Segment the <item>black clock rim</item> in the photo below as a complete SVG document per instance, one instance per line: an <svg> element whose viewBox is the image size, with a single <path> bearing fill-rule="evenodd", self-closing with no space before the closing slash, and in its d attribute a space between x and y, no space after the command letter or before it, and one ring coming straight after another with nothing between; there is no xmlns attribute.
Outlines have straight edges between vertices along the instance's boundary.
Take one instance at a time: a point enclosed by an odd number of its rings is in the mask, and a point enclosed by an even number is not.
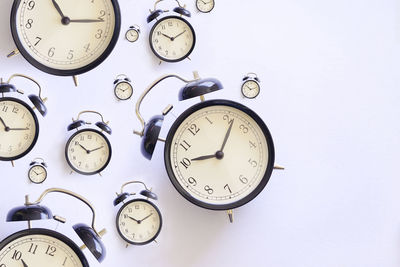
<svg viewBox="0 0 400 267"><path fill-rule="evenodd" d="M199 0L196 0L196 7L199 12L204 13L209 13L214 9L215 5L215 1L213 0L213 7L208 11L204 11L200 10L199 5L198 7Z"/></svg>
<svg viewBox="0 0 400 267"><path fill-rule="evenodd" d="M185 59L190 56L194 49L196 42L196 35L193 26L185 19L181 17L173 15L169 16L164 17L156 22L153 26L150 32L149 37L149 41L150 47L154 55L163 61L171 63L179 62ZM157 25L158 25L162 22L167 19L172 19L170 18L174 18L182 21L187 24L193 35L193 42L192 46L187 54L184 55L184 56L177 59L173 59L173 60L165 58L158 54L153 46L152 41L152 37L155 29Z"/></svg>
<svg viewBox="0 0 400 267"><path fill-rule="evenodd" d="M101 132L95 129L81 129L73 134L69 139L65 147L65 157L69 166L73 169L72 170L79 174L88 176L98 174L102 172L108 165L110 162L112 154L112 149L111 144L107 137ZM110 151L109 150L109 155L107 160L104 166L98 170L97 171L88 173L89 172L83 172L75 168L72 164L68 157L68 149L69 145L74 137L77 135L82 133L83 132L94 132L100 135L101 136L105 139Z"/></svg>
<svg viewBox="0 0 400 267"><path fill-rule="evenodd" d="M142 199L138 198L139 199L134 199L127 202L120 208L117 214L116 219L116 226L118 233L123 240L132 245L145 245L150 243L154 241L158 236L161 231L163 222L161 213L159 209L155 204L150 201L146 199ZM145 242L140 243L136 242L133 242L126 238L124 236L121 232L119 225L118 220L123 209L130 204L136 202L140 202L138 201L147 203L153 207L156 211L157 212L160 219L160 226L156 234L149 240Z"/></svg>
<svg viewBox="0 0 400 267"><path fill-rule="evenodd" d="M46 168L39 164L35 165L34 165L29 168L28 173L28 177L31 183L36 184L42 184L47 178L47 172ZM32 180L29 174L30 174L31 170L35 167L37 166L40 166L45 172L45 177L42 182L36 182Z"/></svg>
<svg viewBox="0 0 400 267"><path fill-rule="evenodd" d="M249 97L245 95L244 91L244 87L247 82L248 82L250 81L248 80L249 81L245 81L242 85L241 90L242 95L246 98L249 99L253 99L257 97L260 93L261 89L260 85L257 81L253 80L250 80L251 81L252 81L256 82L259 88L259 90L257 94L253 97Z"/></svg>
<svg viewBox="0 0 400 267"><path fill-rule="evenodd" d="M82 74L92 70L97 67L106 60L116 46L119 37L121 25L121 17L120 8L117 0L111 0L114 9L115 17L115 26L113 36L107 48L97 59L85 66L80 68L68 70L62 70L48 67L40 63L32 57L29 53L23 46L18 35L17 30L17 16L16 16L18 8L22 0L15 0L12 7L10 20L11 30L12 36L16 46L19 51L24 58L32 65L36 68L44 72L52 75L61 76L74 76Z"/></svg>
<svg viewBox="0 0 400 267"><path fill-rule="evenodd" d="M206 209L215 210L229 210L237 208L246 204L254 199L263 191L271 176L274 166L275 154L273 140L269 130L261 118L253 111L247 107L234 101L219 99L215 100L210 100L202 102L191 107L182 113L174 123L169 131L165 144L164 153L164 161L167 173L171 182L175 188L185 199L198 206ZM264 176L258 186L248 195L244 198L238 201L229 204L217 205L206 203L191 196L180 184L174 174L170 158L170 153L172 144L172 140L178 128L185 119L193 113L201 109L211 106L216 106L218 105L227 106L235 108L249 115L260 127L266 139L268 150L268 155L269 159Z"/></svg>
<svg viewBox="0 0 400 267"><path fill-rule="evenodd" d="M125 39L130 42L132 43L136 42L139 38L139 34L138 30L134 29L130 29L126 31L125 35ZM128 36L127 38L129 32L131 31L133 31L137 32L138 36L137 37L134 41L129 40Z"/></svg>
<svg viewBox="0 0 400 267"><path fill-rule="evenodd" d="M39 122L37 117L33 110L28 104L21 100L17 98L9 97L2 97L4 98L0 98L0 102L7 101L13 101L18 103L25 107L30 113L33 117L34 119L36 129L34 138L30 146L22 153L14 157L9 158L7 157L1 157L0 155L0 161L12 161L17 160L25 156L26 155L33 149L37 142L39 135Z"/></svg>
<svg viewBox="0 0 400 267"><path fill-rule="evenodd" d="M129 82L123 81L121 81L117 83L114 87L114 94L117 99L122 101L129 100L133 95L133 87ZM117 86L122 83L125 83L129 85L132 89L130 96L127 98L120 98L117 94L116 89L117 91Z"/></svg>
<svg viewBox="0 0 400 267"><path fill-rule="evenodd" d="M19 238L32 235L43 235L55 238L63 243L73 250L73 251L78 257L83 266L84 267L89 267L89 264L86 258L83 253L77 245L69 238L60 233L53 231L49 229L41 228L34 228L30 229L26 229L15 233L7 237L3 240L0 243L0 250L1 250L8 246L8 244Z"/></svg>

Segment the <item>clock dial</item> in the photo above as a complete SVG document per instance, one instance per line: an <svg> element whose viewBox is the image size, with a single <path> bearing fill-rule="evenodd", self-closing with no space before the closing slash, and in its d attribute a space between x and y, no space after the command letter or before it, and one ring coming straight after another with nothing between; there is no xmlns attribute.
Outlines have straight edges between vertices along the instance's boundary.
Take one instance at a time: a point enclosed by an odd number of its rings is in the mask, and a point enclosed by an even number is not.
<svg viewBox="0 0 400 267"><path fill-rule="evenodd" d="M133 93L133 89L131 84L127 82L121 82L117 84L115 88L115 94L117 98L121 100L125 100L129 99L132 95Z"/></svg>
<svg viewBox="0 0 400 267"><path fill-rule="evenodd" d="M82 253L76 245L72 243L69 239L59 234L49 230L41 229L33 229L29 230L25 230L9 237L1 243L0 256L0 266L13 267L39 266L44 267L88 267L88 264Z"/></svg>
<svg viewBox="0 0 400 267"><path fill-rule="evenodd" d="M242 86L242 93L245 97L250 98L254 98L258 96L260 92L260 88L259 84L255 81L249 80L251 81L246 81Z"/></svg>
<svg viewBox="0 0 400 267"><path fill-rule="evenodd" d="M212 11L215 5L215 4L214 0L197 0L196 2L196 6L199 11L204 13L208 13L208 12Z"/></svg>
<svg viewBox="0 0 400 267"><path fill-rule="evenodd" d="M88 1L74 0L50 0L46 1L32 0L17 0L13 6L12 30L14 39L22 55L32 64L42 70L57 75L76 75L92 69L103 61L115 46L119 32L119 10L118 5L115 1L105 0Z"/></svg>
<svg viewBox="0 0 400 267"><path fill-rule="evenodd" d="M132 30L128 30L126 34L126 38L129 42L133 42L137 41L139 37L139 33L135 30L131 29Z"/></svg>
<svg viewBox="0 0 400 267"><path fill-rule="evenodd" d="M165 158L168 173L174 185L182 195L194 203L204 208L225 210L235 208L246 203L255 197L265 186L271 174L274 160L274 151L272 139L266 126L256 114L247 108L237 103L223 100L216 100L202 103L193 107L184 113L175 123L168 136L165 151Z"/></svg>
<svg viewBox="0 0 400 267"><path fill-rule="evenodd" d="M190 55L194 48L195 44L195 35L194 30L190 24L184 19L180 17L174 16L169 16L160 20L154 25L152 30L150 34L150 42L151 48L155 55L161 59L168 62L175 62L180 61L186 58Z"/></svg>
<svg viewBox="0 0 400 267"><path fill-rule="evenodd" d="M161 229L162 223L161 214L157 207L149 201L140 199L141 200L134 200L127 203L121 208L117 216L117 228L122 238L126 241L131 244L139 245L143 245L153 241L158 235Z"/></svg>
<svg viewBox="0 0 400 267"><path fill-rule="evenodd" d="M0 160L15 160L24 156L31 150L36 143L39 131L39 127L37 118L30 107L25 103L17 99L11 98L0 98Z"/></svg>
<svg viewBox="0 0 400 267"><path fill-rule="evenodd" d="M91 129L86 130L82 130L75 133L69 140L66 146L66 155L67 161L71 168L75 171L81 174L87 175L91 175L96 174L100 172L105 169L109 162L111 158L111 146L107 138L101 132Z"/></svg>
<svg viewBox="0 0 400 267"><path fill-rule="evenodd" d="M34 165L36 166L31 167L29 171L28 176L31 182L34 183L38 184L42 183L46 180L47 176L47 172L45 168L43 166L39 165Z"/></svg>

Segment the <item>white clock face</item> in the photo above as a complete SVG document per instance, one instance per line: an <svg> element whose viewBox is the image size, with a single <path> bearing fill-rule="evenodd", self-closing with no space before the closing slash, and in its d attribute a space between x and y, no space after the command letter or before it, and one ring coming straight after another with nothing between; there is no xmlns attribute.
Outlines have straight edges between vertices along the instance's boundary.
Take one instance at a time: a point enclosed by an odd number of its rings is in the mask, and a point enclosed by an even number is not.
<svg viewBox="0 0 400 267"><path fill-rule="evenodd" d="M117 98L121 100L125 100L129 99L132 95L133 93L133 89L131 84L127 82L121 82L117 84L115 88L115 94Z"/></svg>
<svg viewBox="0 0 400 267"><path fill-rule="evenodd" d="M132 244L145 244L150 242L154 240L157 236L160 231L161 227L161 219L159 211L150 202L141 200L135 200L128 203L122 207L118 215L117 220L117 227L120 234L126 241Z"/></svg>
<svg viewBox="0 0 400 267"><path fill-rule="evenodd" d="M253 98L257 97L260 92L260 87L258 83L254 81L250 80L251 81L246 81L242 86L242 92L245 97L249 98Z"/></svg>
<svg viewBox="0 0 400 267"><path fill-rule="evenodd" d="M36 166L31 167L29 171L28 176L31 181L32 182L37 184L41 183L45 181L47 177L47 172L45 168L43 166L39 165L34 165Z"/></svg>
<svg viewBox="0 0 400 267"><path fill-rule="evenodd" d="M110 160L111 156L111 148L110 144L103 134L97 131L93 130L84 130L76 133L70 138L67 144L66 151L67 160L72 169L81 174L90 175L98 173L102 171L108 164Z"/></svg>
<svg viewBox="0 0 400 267"><path fill-rule="evenodd" d="M170 17L166 17L158 21L154 26L151 32L150 41L151 47L154 53L161 59L165 61L174 62L183 60L189 56L193 49L195 44L195 34L193 29L187 21L179 17L171 16Z"/></svg>
<svg viewBox="0 0 400 267"><path fill-rule="evenodd" d="M109 46L113 37L115 28L116 21L114 8L112 2L108 0L85 1L79 0L57 0L53 1L49 0L20 0L20 4L16 12L16 32L19 40L24 50L37 62L49 68L60 70L73 70L85 67L97 60L106 50Z"/></svg>
<svg viewBox="0 0 400 267"><path fill-rule="evenodd" d="M25 104L4 98L0 100L0 158L9 160L16 159L29 151L36 142L38 133L37 128L37 120L32 111Z"/></svg>
<svg viewBox="0 0 400 267"><path fill-rule="evenodd" d="M51 236L38 234L31 235L27 235L13 240L0 250L0 267L25 267L29 266L54 267L84 267L77 254L66 244L60 240Z"/></svg>
<svg viewBox="0 0 400 267"><path fill-rule="evenodd" d="M128 30L126 34L126 38L129 42L133 42L137 41L139 37L139 33L135 30L133 29L129 29L131 30Z"/></svg>
<svg viewBox="0 0 400 267"><path fill-rule="evenodd" d="M227 209L228 205L241 206L240 201L247 197L254 198L265 185L269 176L265 178L270 159L270 153L266 133L254 119L246 113L234 107L222 105L204 107L194 112L185 119L168 138L167 143L171 142L169 150L169 175L175 186L183 195L187 195L199 205L203 207L215 209ZM261 189L257 186L264 183Z"/></svg>
<svg viewBox="0 0 400 267"><path fill-rule="evenodd" d="M197 8L200 12L207 13L211 11L214 7L215 3L214 0L197 0L196 3Z"/></svg>

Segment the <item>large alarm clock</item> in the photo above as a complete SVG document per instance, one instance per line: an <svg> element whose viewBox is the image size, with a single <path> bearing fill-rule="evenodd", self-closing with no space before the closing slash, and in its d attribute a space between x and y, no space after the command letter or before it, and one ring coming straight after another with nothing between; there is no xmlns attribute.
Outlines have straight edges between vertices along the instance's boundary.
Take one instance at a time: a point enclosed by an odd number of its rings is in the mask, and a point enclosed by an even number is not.
<svg viewBox="0 0 400 267"><path fill-rule="evenodd" d="M93 1L71 0L50 0L46 1L32 0L15 0L11 12L11 32L17 48L10 56L20 52L27 61L40 70L54 75L65 76L75 76L91 70L99 65L107 58L114 48L119 36L121 21L120 9L117 0L99 0Z"/></svg>
<svg viewBox="0 0 400 267"><path fill-rule="evenodd" d="M43 99L41 95L41 87L33 78L19 74L15 74L10 77L7 82L0 81L0 161L13 161L21 158L28 154L32 150L36 143L39 135L39 122L34 110L34 108L44 117L47 113L47 109L44 103L46 99ZM23 94L24 92L17 89L14 85L9 82L16 77L26 79L36 84L39 89L39 95L32 94L28 96L34 107L29 106L27 103L18 98L10 97L4 97L4 94L13 93L18 93Z"/></svg>
<svg viewBox="0 0 400 267"><path fill-rule="evenodd" d="M87 247L99 262L103 261L105 254L105 248L101 240L101 236L105 233L105 229L99 232L94 228L95 220L95 211L92 205L86 199L79 195L68 190L57 188L53 188L45 190L36 202L30 202L27 195L25 205L10 210L7 216L7 222L19 222L23 221L28 222L28 229L23 230L12 234L0 242L0 267L30 267L34 266L49 267L89 267L89 264L82 250ZM93 214L91 227L81 223L74 225L73 228L84 244L81 249L76 243L66 236L59 232L44 228L31 228L32 221L52 219L62 223L66 223L66 219L56 215L53 215L50 209L40 204L44 198L48 193L63 193L74 197L88 205Z"/></svg>

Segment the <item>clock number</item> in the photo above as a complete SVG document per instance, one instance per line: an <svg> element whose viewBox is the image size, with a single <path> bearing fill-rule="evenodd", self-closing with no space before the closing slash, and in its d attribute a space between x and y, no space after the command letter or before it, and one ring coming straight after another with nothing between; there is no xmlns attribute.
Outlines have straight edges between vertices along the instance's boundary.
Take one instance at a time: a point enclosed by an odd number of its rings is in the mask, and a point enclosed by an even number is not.
<svg viewBox="0 0 400 267"><path fill-rule="evenodd" d="M103 17L106 15L106 11L102 10L100 12L100 16L98 18L99 20L104 21Z"/></svg>
<svg viewBox="0 0 400 267"><path fill-rule="evenodd" d="M7 112L8 110L8 106L3 106L2 110L3 112Z"/></svg>
<svg viewBox="0 0 400 267"><path fill-rule="evenodd" d="M33 45L36 46L37 46L42 39L41 37L36 37L35 39L37 40L35 44Z"/></svg>
<svg viewBox="0 0 400 267"><path fill-rule="evenodd" d="M257 147L255 143L251 141L249 141L250 148L256 148Z"/></svg>
<svg viewBox="0 0 400 267"><path fill-rule="evenodd" d="M62 266L66 266L65 265L67 261L67 257L66 256L63 262Z"/></svg>
<svg viewBox="0 0 400 267"><path fill-rule="evenodd" d="M100 39L102 37L103 31L102 29L98 29L96 34L95 37L96 39Z"/></svg>
<svg viewBox="0 0 400 267"><path fill-rule="evenodd" d="M207 117L205 117L207 121L211 124L213 124L213 122Z"/></svg>
<svg viewBox="0 0 400 267"><path fill-rule="evenodd" d="M67 57L68 60L72 60L74 56L73 54L74 50L70 50Z"/></svg>
<svg viewBox="0 0 400 267"><path fill-rule="evenodd" d="M17 261L21 259L22 255L22 252L15 250L12 257L13 260L17 260Z"/></svg>
<svg viewBox="0 0 400 267"><path fill-rule="evenodd" d="M32 28L33 20L34 19L28 19L26 25L24 26L28 29L31 29Z"/></svg>
<svg viewBox="0 0 400 267"><path fill-rule="evenodd" d="M30 253L35 254L38 247L38 245L36 245L33 243L32 242L28 251Z"/></svg>
<svg viewBox="0 0 400 267"><path fill-rule="evenodd" d="M194 179L196 178L190 177L188 178L188 182L194 186L196 186L197 185L197 181Z"/></svg>
<svg viewBox="0 0 400 267"><path fill-rule="evenodd" d="M50 256L54 256L56 251L56 247L50 245L49 244L45 253L46 254Z"/></svg>
<svg viewBox="0 0 400 267"><path fill-rule="evenodd" d="M180 146L184 148L186 152L191 146L185 139L181 144L180 142Z"/></svg>
<svg viewBox="0 0 400 267"><path fill-rule="evenodd" d="M247 184L248 182L248 180L245 176L241 175L240 174L239 179L243 184Z"/></svg>
<svg viewBox="0 0 400 267"><path fill-rule="evenodd" d="M227 183L224 187L225 190L228 190L231 194L232 192L228 184Z"/></svg>
<svg viewBox="0 0 400 267"><path fill-rule="evenodd" d="M190 131L193 135L194 136L200 131L200 127L199 129L198 126L196 124L192 124L188 129L188 131Z"/></svg>
<svg viewBox="0 0 400 267"><path fill-rule="evenodd" d="M191 161L187 158L185 158L180 162L187 170L188 168L191 164Z"/></svg>
<svg viewBox="0 0 400 267"><path fill-rule="evenodd" d="M12 113L13 113L17 114L19 110L18 108L14 107L12 111Z"/></svg>
<svg viewBox="0 0 400 267"><path fill-rule="evenodd" d="M241 126L240 124L240 128L239 126L240 130L243 130L241 131L245 134L248 133L249 130L248 127L247 127L242 124Z"/></svg>
<svg viewBox="0 0 400 267"><path fill-rule="evenodd" d="M207 191L207 193L211 195L212 193L213 195L214 191L210 186L206 185L204 188L205 191Z"/></svg>
<svg viewBox="0 0 400 267"><path fill-rule="evenodd" d="M233 119L230 119L229 115L224 115L223 118L223 120L225 120L229 123L227 124L231 124L233 121Z"/></svg>
<svg viewBox="0 0 400 267"><path fill-rule="evenodd" d="M173 24L170 20L170 22L168 22L168 26L171 27L173 26Z"/></svg>
<svg viewBox="0 0 400 267"><path fill-rule="evenodd" d="M258 163L254 160L250 159L248 161L252 167L255 167L253 168L257 167Z"/></svg>
<svg viewBox="0 0 400 267"><path fill-rule="evenodd" d="M84 47L86 53L90 51L90 43L89 43L85 46Z"/></svg>
<svg viewBox="0 0 400 267"><path fill-rule="evenodd" d="M27 9L31 11L32 10L34 9L35 5L35 1L29 1L27 5L28 6Z"/></svg>
<svg viewBox="0 0 400 267"><path fill-rule="evenodd" d="M53 47L49 49L48 54L49 57L53 57L55 53L55 47Z"/></svg>

